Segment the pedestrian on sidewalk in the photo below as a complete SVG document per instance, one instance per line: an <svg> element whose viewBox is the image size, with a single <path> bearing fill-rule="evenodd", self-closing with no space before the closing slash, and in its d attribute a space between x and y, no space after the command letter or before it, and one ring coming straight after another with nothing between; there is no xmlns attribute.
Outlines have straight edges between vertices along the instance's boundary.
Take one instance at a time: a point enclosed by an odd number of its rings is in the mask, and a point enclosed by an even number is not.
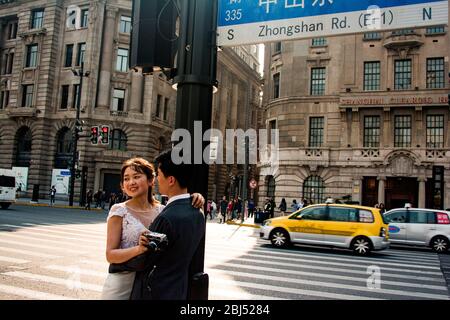
<svg viewBox="0 0 450 320"><path fill-rule="evenodd" d="M212 210L211 204L211 200L208 200L207 203L206 213L206 217L204 218L207 218L209 214L210 217L210 220L214 219L212 217L211 209Z"/></svg>
<svg viewBox="0 0 450 320"><path fill-rule="evenodd" d="M50 190L50 206L53 206L55 202L56 190L55 186L53 185Z"/></svg>
<svg viewBox="0 0 450 320"><path fill-rule="evenodd" d="M217 206L214 200L211 200L211 210L212 218L215 219L217 212Z"/></svg>
<svg viewBox="0 0 450 320"><path fill-rule="evenodd" d="M220 219L219 223L222 223L222 219L224 224L226 221L227 213L228 201L226 200L226 196L223 196L222 200L220 201L220 205L221 221Z"/></svg>
<svg viewBox="0 0 450 320"><path fill-rule="evenodd" d="M250 218L254 216L255 204L253 199L249 199L248 202L248 218Z"/></svg>
<svg viewBox="0 0 450 320"><path fill-rule="evenodd" d="M282 198L281 202L278 208L282 213L284 215L285 215L287 208L287 204L285 198Z"/></svg>
<svg viewBox="0 0 450 320"><path fill-rule="evenodd" d="M146 160L141 158L133 158L124 162L121 171L121 186L124 192L132 198L125 202L114 204L110 210L107 220L107 235L106 258L110 264L110 270L113 271L112 266L117 267L138 256L144 253L148 250L146 246L139 241L142 232L147 232L156 217L160 214L164 207L153 196L153 189L156 175L153 165ZM106 300L128 300L131 294L135 278L136 272L132 271L109 272L105 281L102 292L101 299ZM195 208L202 208L205 200L200 194L197 193L192 195L192 203Z"/></svg>
<svg viewBox="0 0 450 320"><path fill-rule="evenodd" d="M90 190L87 191L86 198L85 210L91 210L91 205L93 198L93 194L92 190L88 189Z"/></svg>

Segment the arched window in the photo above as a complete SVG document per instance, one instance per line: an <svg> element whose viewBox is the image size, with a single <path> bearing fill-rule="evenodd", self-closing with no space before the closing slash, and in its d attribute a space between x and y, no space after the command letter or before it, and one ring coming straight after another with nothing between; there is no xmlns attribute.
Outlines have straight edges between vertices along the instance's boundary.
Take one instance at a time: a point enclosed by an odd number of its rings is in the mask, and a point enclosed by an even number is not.
<svg viewBox="0 0 450 320"><path fill-rule="evenodd" d="M311 204L315 204L322 203L325 201L324 196L324 192L325 188L324 183L322 178L318 176L310 176L304 181L303 190L303 198L307 200Z"/></svg>
<svg viewBox="0 0 450 320"><path fill-rule="evenodd" d="M70 162L72 158L73 154L73 140L72 133L69 128L65 127L58 132L57 137L57 150L55 160L55 169L66 169L70 167Z"/></svg>
<svg viewBox="0 0 450 320"><path fill-rule="evenodd" d="M275 196L275 180L273 176L268 176L266 177L267 193L267 197L270 198L274 198Z"/></svg>
<svg viewBox="0 0 450 320"><path fill-rule="evenodd" d="M122 130L118 129L114 129L112 134L112 138L110 148L113 150L127 151L127 137L125 133Z"/></svg>
<svg viewBox="0 0 450 320"><path fill-rule="evenodd" d="M18 131L16 135L15 144L15 166L20 167L29 167L31 162L32 138L32 134L30 128L26 127L21 127Z"/></svg>

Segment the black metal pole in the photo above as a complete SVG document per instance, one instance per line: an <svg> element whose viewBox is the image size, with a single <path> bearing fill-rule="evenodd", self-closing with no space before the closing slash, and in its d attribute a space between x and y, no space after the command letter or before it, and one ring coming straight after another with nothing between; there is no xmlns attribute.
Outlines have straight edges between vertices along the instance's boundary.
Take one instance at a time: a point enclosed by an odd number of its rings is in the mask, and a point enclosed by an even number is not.
<svg viewBox="0 0 450 320"><path fill-rule="evenodd" d="M79 135L78 128L80 116L81 96L82 87L83 83L84 71L84 63L81 63L81 69L79 70L80 82L77 96L76 111L76 119L75 124L73 130L73 150L71 166L70 190L69 197L69 206L73 206L74 198L74 193L76 174L75 163L76 165L78 152L77 150Z"/></svg>
<svg viewBox="0 0 450 320"><path fill-rule="evenodd" d="M188 187L189 192L199 192L206 198L208 194L208 187L209 165L203 162L203 153L201 157L201 163L195 163L194 159L195 155L195 122L201 123L202 127L201 133L203 138L204 132L211 128L213 88L217 84L216 77L217 53L217 0L185 0L181 2L180 33L178 51L177 77L174 78L178 86L176 121L176 128L187 129L191 135L192 146L191 155L193 179ZM201 248L194 259L197 263L194 267L193 273L204 272L204 251L205 239L203 239ZM189 300L205 300L209 297L205 293L188 297ZM202 142L202 153L210 142Z"/></svg>

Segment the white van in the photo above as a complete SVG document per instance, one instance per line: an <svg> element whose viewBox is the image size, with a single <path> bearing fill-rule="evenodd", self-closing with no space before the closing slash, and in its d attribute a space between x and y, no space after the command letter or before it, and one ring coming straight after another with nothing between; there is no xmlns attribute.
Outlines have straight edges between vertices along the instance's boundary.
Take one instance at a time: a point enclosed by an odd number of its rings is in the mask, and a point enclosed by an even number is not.
<svg viewBox="0 0 450 320"><path fill-rule="evenodd" d="M0 205L2 209L8 209L10 205L16 202L16 190L15 177L13 176L4 175L0 175Z"/></svg>

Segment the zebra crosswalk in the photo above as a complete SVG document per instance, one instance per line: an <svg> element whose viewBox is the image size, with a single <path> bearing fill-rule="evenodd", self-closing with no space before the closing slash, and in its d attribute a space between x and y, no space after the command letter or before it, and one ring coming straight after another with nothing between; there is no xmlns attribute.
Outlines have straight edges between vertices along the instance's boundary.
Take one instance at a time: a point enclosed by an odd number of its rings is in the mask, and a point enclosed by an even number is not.
<svg viewBox="0 0 450 320"><path fill-rule="evenodd" d="M283 250L272 248L267 241L259 239L256 229L208 223L205 257L205 270L210 276L209 299L214 300L306 300L323 299L362 300L432 299L449 300L449 295L446 283L440 268L439 257L433 252L391 249L375 253L367 257L358 257L345 250L313 248L305 246L296 246ZM106 223L83 223L83 219L67 217L63 224L50 220L41 223L34 216L21 223L12 221L0 223L0 299L78 300L99 299L108 268L105 258Z"/></svg>

